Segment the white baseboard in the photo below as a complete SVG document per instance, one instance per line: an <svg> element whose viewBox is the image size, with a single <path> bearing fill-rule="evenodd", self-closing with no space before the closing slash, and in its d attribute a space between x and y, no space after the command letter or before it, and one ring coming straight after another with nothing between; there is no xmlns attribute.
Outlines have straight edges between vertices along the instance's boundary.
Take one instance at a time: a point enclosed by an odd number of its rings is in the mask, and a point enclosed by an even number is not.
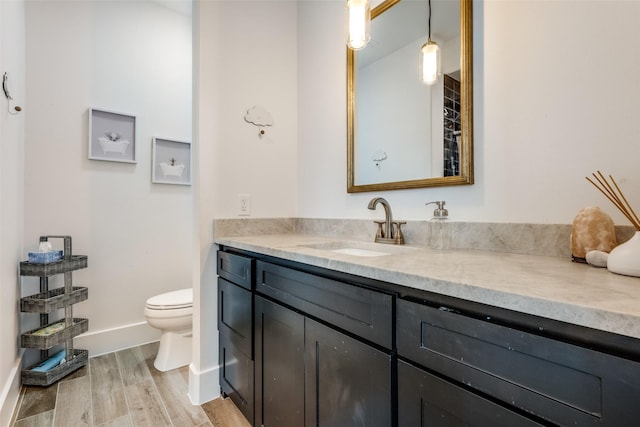
<svg viewBox="0 0 640 427"><path fill-rule="evenodd" d="M0 425L5 426L11 425L11 420L19 399L20 394L21 372L20 370L22 361L22 357L23 352L21 351L21 356L16 359L10 371L5 383L0 391Z"/></svg>
<svg viewBox="0 0 640 427"><path fill-rule="evenodd" d="M74 347L88 350L90 358L96 356L121 350L160 340L160 331L149 326L146 321L138 323L121 326L113 328L96 331L91 331L77 336L74 340Z"/></svg>
<svg viewBox="0 0 640 427"><path fill-rule="evenodd" d="M190 400L193 405L200 405L216 398L220 396L219 377L219 365L205 371L198 372L192 363L189 367L189 390L188 395Z"/></svg>

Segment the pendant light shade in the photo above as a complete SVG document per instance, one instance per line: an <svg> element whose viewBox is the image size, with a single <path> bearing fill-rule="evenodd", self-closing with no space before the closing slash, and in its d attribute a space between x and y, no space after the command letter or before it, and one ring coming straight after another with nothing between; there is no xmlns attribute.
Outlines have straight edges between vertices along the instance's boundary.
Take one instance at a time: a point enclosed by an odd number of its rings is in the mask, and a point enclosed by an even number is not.
<svg viewBox="0 0 640 427"><path fill-rule="evenodd" d="M347 32L348 36L347 43L348 47L354 50L359 50L364 48L368 43L370 39L370 5L368 0L347 0Z"/></svg>
<svg viewBox="0 0 640 427"><path fill-rule="evenodd" d="M429 39L421 48L421 76L422 82L428 85L433 85L438 79L441 74L440 48L436 43Z"/></svg>
<svg viewBox="0 0 640 427"><path fill-rule="evenodd" d="M428 85L433 85L438 79L441 74L440 48L435 42L431 40L431 16L432 12L431 5L431 0L428 0L428 39L421 49L420 73L422 82Z"/></svg>

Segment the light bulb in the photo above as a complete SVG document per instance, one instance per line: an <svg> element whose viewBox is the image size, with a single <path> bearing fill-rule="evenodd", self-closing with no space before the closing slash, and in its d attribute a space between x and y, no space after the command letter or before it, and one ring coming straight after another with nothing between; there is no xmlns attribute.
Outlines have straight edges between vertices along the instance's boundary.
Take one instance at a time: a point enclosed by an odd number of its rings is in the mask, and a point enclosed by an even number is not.
<svg viewBox="0 0 640 427"><path fill-rule="evenodd" d="M438 79L441 74L440 65L441 67L440 54L440 50L437 44L430 39L421 47L421 74L422 82L428 85L433 85Z"/></svg>
<svg viewBox="0 0 640 427"><path fill-rule="evenodd" d="M364 48L368 43L370 39L370 5L368 0L347 0L347 28L348 38L347 43L348 47L354 50L359 50Z"/></svg>

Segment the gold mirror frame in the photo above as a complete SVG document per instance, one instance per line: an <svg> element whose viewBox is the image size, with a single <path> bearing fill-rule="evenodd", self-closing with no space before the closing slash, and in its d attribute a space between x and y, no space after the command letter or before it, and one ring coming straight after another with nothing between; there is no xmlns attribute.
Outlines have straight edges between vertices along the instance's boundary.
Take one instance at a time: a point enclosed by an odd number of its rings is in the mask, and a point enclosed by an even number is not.
<svg viewBox="0 0 640 427"><path fill-rule="evenodd" d="M404 181L371 184L355 185L355 76L354 51L347 47L347 183L347 193L391 190L474 184L473 153L473 83L472 16L472 0L460 0L461 76L461 126L460 175L456 176L438 177ZM373 19L401 0L386 0L370 12Z"/></svg>

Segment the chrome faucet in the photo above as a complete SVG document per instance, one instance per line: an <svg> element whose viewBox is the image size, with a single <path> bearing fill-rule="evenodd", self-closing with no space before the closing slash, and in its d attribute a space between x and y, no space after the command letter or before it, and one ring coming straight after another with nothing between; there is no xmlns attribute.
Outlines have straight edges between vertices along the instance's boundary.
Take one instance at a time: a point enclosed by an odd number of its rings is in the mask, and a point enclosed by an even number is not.
<svg viewBox="0 0 640 427"><path fill-rule="evenodd" d="M404 244L404 238L402 233L401 226L406 223L404 222L393 221L390 204L383 198L379 197L371 199L367 208L374 211L379 203L383 206L385 213L385 221L373 221L378 225L375 238L375 242L379 243L396 244Z"/></svg>

